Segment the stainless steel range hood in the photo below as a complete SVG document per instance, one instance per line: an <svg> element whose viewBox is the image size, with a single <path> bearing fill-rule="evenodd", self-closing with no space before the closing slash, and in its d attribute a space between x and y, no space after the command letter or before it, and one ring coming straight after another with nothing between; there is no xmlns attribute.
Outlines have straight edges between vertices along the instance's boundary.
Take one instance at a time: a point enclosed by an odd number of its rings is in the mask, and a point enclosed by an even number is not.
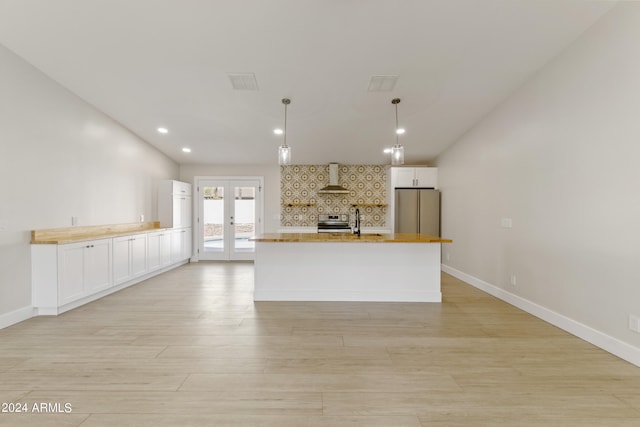
<svg viewBox="0 0 640 427"><path fill-rule="evenodd" d="M329 185L317 191L320 194L349 194L350 192L349 190L339 185L339 167L338 163L329 163Z"/></svg>

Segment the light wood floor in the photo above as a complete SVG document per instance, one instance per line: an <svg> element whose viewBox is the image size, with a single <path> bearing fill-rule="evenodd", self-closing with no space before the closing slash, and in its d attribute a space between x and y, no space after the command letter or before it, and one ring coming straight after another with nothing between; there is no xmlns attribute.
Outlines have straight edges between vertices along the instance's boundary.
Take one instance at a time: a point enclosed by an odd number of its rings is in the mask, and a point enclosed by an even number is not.
<svg viewBox="0 0 640 427"><path fill-rule="evenodd" d="M253 264L200 263L185 266L57 317L38 317L0 331L0 402L26 402L30 411L34 403L71 403L71 414L0 414L0 425L5 426L272 426L640 426L640 369L451 277L443 274L444 303L256 303L252 302Z"/></svg>

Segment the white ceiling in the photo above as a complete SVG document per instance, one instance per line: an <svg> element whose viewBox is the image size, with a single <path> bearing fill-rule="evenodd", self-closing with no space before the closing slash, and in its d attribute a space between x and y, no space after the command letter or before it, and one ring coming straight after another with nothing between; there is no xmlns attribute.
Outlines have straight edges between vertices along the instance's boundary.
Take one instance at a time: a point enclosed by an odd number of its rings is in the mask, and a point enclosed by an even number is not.
<svg viewBox="0 0 640 427"><path fill-rule="evenodd" d="M277 162L276 152L282 138L273 134L273 129L284 125L283 97L290 97L287 142L292 146L294 163L389 163L382 150L395 142L395 111L390 99L400 96L399 119L408 132L399 139L406 149L407 163L424 163L438 155L582 33L616 3L604 0L155 0L0 0L0 43L180 163L244 164ZM254 72L260 91L234 91L227 76L228 72ZM400 75L393 92L367 92L372 75ZM171 132L162 136L155 131L158 126L166 126ZM190 155L180 151L185 145L193 149Z"/></svg>

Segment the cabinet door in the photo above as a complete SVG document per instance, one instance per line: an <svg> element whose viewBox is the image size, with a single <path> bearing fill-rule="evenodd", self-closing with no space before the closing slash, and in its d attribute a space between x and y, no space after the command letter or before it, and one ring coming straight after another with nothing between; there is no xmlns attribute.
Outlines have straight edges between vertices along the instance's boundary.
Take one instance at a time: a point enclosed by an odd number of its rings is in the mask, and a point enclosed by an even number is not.
<svg viewBox="0 0 640 427"><path fill-rule="evenodd" d="M186 233L185 229L181 229L175 230L171 233L171 262L174 263L183 260L185 249L184 251Z"/></svg>
<svg viewBox="0 0 640 427"><path fill-rule="evenodd" d="M188 196L183 196L180 201L180 208L181 212L180 215L181 219L179 227L187 228L192 226L192 197Z"/></svg>
<svg viewBox="0 0 640 427"><path fill-rule="evenodd" d="M130 243L130 252L131 256L130 265L130 272L132 277L136 277L145 274L147 271L147 234L139 234L132 236Z"/></svg>
<svg viewBox="0 0 640 427"><path fill-rule="evenodd" d="M171 264L172 233L168 231L161 233L160 248L160 253L161 267L167 266L167 265Z"/></svg>
<svg viewBox="0 0 640 427"><path fill-rule="evenodd" d="M173 181L172 188L172 194L187 195L191 195L191 185L192 184L183 182L177 181Z"/></svg>
<svg viewBox="0 0 640 427"><path fill-rule="evenodd" d="M191 228L187 228L184 235L185 237L184 250L183 259L187 259L191 257L192 255L193 237L192 233L193 233Z"/></svg>
<svg viewBox="0 0 640 427"><path fill-rule="evenodd" d="M58 304L61 305L71 302L82 297L84 292L84 251L87 244L83 243L79 244L59 245L58 249L58 261L59 287Z"/></svg>
<svg viewBox="0 0 640 427"><path fill-rule="evenodd" d="M403 167L401 168L392 168L392 188L407 187L415 187L415 168Z"/></svg>
<svg viewBox="0 0 640 427"><path fill-rule="evenodd" d="M113 239L113 277L115 285L127 281L130 277L130 260L131 256L130 251L130 236L124 236Z"/></svg>
<svg viewBox="0 0 640 427"><path fill-rule="evenodd" d="M85 248L84 265L84 281L85 293L90 294L107 288L112 285L112 260L111 256L112 252L112 239L104 239L102 240L94 241L90 243L90 247Z"/></svg>
<svg viewBox="0 0 640 427"><path fill-rule="evenodd" d="M172 220L171 227L178 228L183 221L182 216L183 212L182 203L184 196L176 195L172 196L172 205Z"/></svg>
<svg viewBox="0 0 640 427"><path fill-rule="evenodd" d="M415 168L415 178L416 186L426 188L437 188L437 168L429 167L422 167L418 168Z"/></svg>
<svg viewBox="0 0 640 427"><path fill-rule="evenodd" d="M161 241L162 233L149 233L147 236L147 255L148 271L153 271L159 269L161 266Z"/></svg>

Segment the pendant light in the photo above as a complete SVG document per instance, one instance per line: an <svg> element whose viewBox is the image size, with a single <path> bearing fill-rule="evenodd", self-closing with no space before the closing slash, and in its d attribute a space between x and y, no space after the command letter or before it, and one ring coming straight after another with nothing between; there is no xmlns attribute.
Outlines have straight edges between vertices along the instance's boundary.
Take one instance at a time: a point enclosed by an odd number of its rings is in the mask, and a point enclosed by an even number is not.
<svg viewBox="0 0 640 427"><path fill-rule="evenodd" d="M405 130L398 127L398 105L401 101L400 98L395 98L391 101L395 106L396 128L396 144L392 147L391 152L391 164L395 166L404 164L404 146L400 145L398 139L398 135L403 134Z"/></svg>
<svg viewBox="0 0 640 427"><path fill-rule="evenodd" d="M282 102L284 105L285 109L283 139L283 144L279 148L278 157L279 165L289 165L291 162L291 147L288 146L286 141L287 135L287 107L291 102L291 100L287 98L283 98Z"/></svg>

